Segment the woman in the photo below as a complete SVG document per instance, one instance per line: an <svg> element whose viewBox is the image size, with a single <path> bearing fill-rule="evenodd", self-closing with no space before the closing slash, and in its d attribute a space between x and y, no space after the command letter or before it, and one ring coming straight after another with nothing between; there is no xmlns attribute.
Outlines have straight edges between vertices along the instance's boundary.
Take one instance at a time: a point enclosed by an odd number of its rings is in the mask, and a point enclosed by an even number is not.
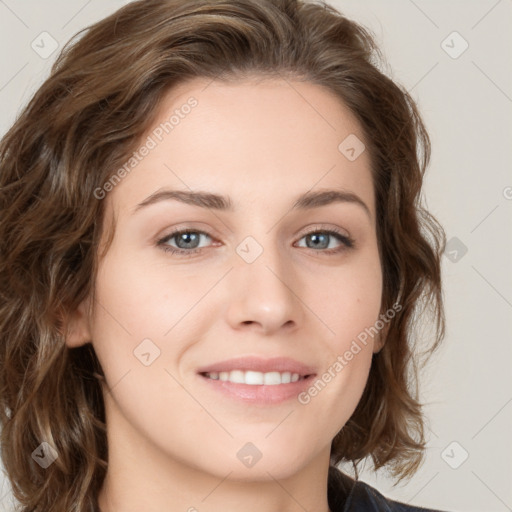
<svg viewBox="0 0 512 512"><path fill-rule="evenodd" d="M445 241L443 228L418 202L429 154L429 139L412 98L376 68L378 52L369 33L329 6L292 0L144 0L129 4L88 29L59 55L50 75L1 142L0 290L2 458L16 498L26 511L297 510L339 511L360 510L422 510L393 501L358 479L357 463L370 456L376 469L387 467L398 480L412 476L422 461L425 446L423 414L408 372L417 370L418 356L410 347L415 323L429 313L437 331L429 356L445 334L439 263ZM337 469L340 462L352 462L355 479Z"/></svg>

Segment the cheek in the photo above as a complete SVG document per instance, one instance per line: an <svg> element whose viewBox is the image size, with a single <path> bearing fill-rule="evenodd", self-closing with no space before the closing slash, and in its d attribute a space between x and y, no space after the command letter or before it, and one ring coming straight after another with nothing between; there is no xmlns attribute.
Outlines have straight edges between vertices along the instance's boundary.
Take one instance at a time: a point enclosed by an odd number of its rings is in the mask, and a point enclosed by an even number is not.
<svg viewBox="0 0 512 512"><path fill-rule="evenodd" d="M168 289L169 280L162 282L165 272L154 267L148 270L147 264L132 258L126 258L112 250L99 268L96 290L97 299L92 324L92 335L93 345L104 372L109 393L103 393L108 404L110 428L121 433L127 428L123 421L135 426L149 438L165 439L180 436L175 427L185 428L186 422L201 415L201 411L176 381L182 379L175 371L175 363L184 348L179 342L189 319L186 315L198 293L181 286L182 277L174 281L172 290ZM176 422L174 409L187 410L192 413Z"/></svg>
<svg viewBox="0 0 512 512"><path fill-rule="evenodd" d="M299 402L309 411L311 415L330 427L332 436L346 423L356 407L365 388L372 361L374 342L376 335L375 325L379 319L382 290L382 272L376 248L375 251L354 259L353 263L334 269L328 274L317 276L314 288L310 283L309 306L321 320L318 329L323 335L318 337L322 363L322 368L309 387L299 398Z"/></svg>
<svg viewBox="0 0 512 512"><path fill-rule="evenodd" d="M379 259L375 253L359 260L355 264L343 266L330 273L323 276L320 282L315 283L321 286L323 293L314 292L314 303L312 307L322 319L325 324L326 339L337 353L342 353L349 348L351 341L361 334L363 339L367 329L375 324L379 316L382 298L382 274ZM372 341L371 336L368 341Z"/></svg>
<svg viewBox="0 0 512 512"><path fill-rule="evenodd" d="M184 268L172 267L148 262L142 258L128 257L112 246L108 256L102 261L97 277L95 310L92 322L92 338L94 348L105 374L109 386L115 386L123 380L122 388L129 388L129 381L144 383L129 393L135 400L141 388L166 391L159 396L171 397L179 389L171 374L180 379L178 364L184 353L198 340L203 339L213 317L206 314L206 308L210 307L213 295L205 296L218 279L218 272L200 274ZM129 400L129 404L140 403L153 407L158 401L150 395L140 396L140 402ZM116 388L122 397L123 392Z"/></svg>
<svg viewBox="0 0 512 512"><path fill-rule="evenodd" d="M94 314L92 324L92 337L95 350L109 381L109 385L113 385L128 372L137 371L145 365L140 363L148 357L142 355L149 352L152 361L161 355L161 341L164 331L168 331L175 321L173 316L179 312L167 306L165 313L161 299L161 291L155 288L154 280L148 277L147 269L132 258L125 257L112 247L111 251L101 264L97 276Z"/></svg>
<svg viewBox="0 0 512 512"><path fill-rule="evenodd" d="M144 338L153 336L160 339L189 312L211 285L207 276L188 275L188 271L177 267L171 268L150 262L143 258L125 257L112 250L108 258L104 260L98 273L96 291L99 304L97 308L95 325L100 326L98 334L102 335L102 330L112 329L112 334L126 338L130 336L133 343Z"/></svg>

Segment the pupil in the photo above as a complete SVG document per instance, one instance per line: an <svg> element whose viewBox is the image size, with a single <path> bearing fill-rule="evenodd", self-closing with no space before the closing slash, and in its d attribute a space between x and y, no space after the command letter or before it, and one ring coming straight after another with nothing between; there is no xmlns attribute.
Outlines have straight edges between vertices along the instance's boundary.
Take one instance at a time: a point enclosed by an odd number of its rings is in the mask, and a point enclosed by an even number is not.
<svg viewBox="0 0 512 512"><path fill-rule="evenodd" d="M324 235L312 234L314 235L310 235L312 240L314 241L314 246L318 247L318 243L317 243L321 237L323 237L325 243L326 236ZM321 245L321 242L320 243Z"/></svg>
<svg viewBox="0 0 512 512"><path fill-rule="evenodd" d="M187 244L191 243L191 238L193 242L194 237L195 238L197 239L197 236L192 233L183 233L181 236L181 240L185 242ZM188 240L184 239L186 238L190 240Z"/></svg>

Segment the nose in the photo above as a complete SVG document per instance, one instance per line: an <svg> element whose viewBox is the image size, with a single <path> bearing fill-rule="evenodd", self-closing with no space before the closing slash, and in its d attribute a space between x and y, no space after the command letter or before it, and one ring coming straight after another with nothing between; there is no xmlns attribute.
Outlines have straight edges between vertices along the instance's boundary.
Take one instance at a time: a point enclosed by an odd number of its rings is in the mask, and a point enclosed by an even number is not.
<svg viewBox="0 0 512 512"><path fill-rule="evenodd" d="M277 247L273 248L265 247L262 254L251 264L236 255L235 262L235 267L230 273L228 286L229 290L229 296L228 321L233 329L238 330L245 329L265 335L269 335L283 329L288 333L297 328L301 325L304 313L304 305L300 298L300 281L289 262L285 261L287 256Z"/></svg>

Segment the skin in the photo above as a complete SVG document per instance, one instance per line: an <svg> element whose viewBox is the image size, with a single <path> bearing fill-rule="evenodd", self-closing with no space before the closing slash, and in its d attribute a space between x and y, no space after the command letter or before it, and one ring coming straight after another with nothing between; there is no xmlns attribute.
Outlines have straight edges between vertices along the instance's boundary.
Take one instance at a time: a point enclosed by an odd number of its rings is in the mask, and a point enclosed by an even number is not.
<svg viewBox="0 0 512 512"><path fill-rule="evenodd" d="M366 327L373 325L381 312L382 278L376 235L374 194L368 150L351 162L337 148L350 133L364 141L361 127L347 108L329 91L313 83L283 80L241 81L231 84L195 79L172 89L162 102L153 130L193 95L199 103L106 197L106 219L116 218L116 236L106 256L100 263L94 298L89 297L70 319L69 347L92 342L107 379L104 389L109 449L109 469L99 499L102 512L221 511L327 511L327 476L331 441L354 412L368 377L373 352L380 350L381 342L375 336L307 406L293 399L278 405L252 405L228 398L210 389L195 372L201 366L241 355L268 357L287 356L314 366L319 377ZM202 208L173 200L161 201L131 214L134 207L160 188L206 191L229 196L235 205L232 212ZM369 214L355 202L337 202L309 210L291 211L295 199L305 192L340 188L358 195L369 209ZM200 252L187 257L166 252L156 243L175 227L205 230L199 241ZM306 234L334 228L354 239L356 247L349 249L333 236L317 249ZM134 350L147 337L160 349L160 355L147 367L134 354ZM264 251L253 263L247 263L235 250L250 235ZM247 442L253 443L263 455L255 465L247 468L236 455ZM166 246L187 247L176 236ZM325 253L330 249L343 248L339 253Z"/></svg>

